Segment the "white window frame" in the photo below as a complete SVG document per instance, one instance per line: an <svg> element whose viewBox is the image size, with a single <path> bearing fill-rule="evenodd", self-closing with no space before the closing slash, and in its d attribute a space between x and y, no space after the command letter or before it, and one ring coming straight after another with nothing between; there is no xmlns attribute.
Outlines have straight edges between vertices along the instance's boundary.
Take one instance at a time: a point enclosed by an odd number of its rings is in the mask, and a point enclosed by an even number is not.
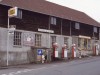
<svg viewBox="0 0 100 75"><path fill-rule="evenodd" d="M80 23L76 22L75 25L75 29L78 29L79 31L80 27Z"/></svg>
<svg viewBox="0 0 100 75"><path fill-rule="evenodd" d="M56 18L54 18L54 25L56 25Z"/></svg>
<svg viewBox="0 0 100 75"><path fill-rule="evenodd" d="M16 31L14 31L14 35L13 44L15 46L22 46L22 32Z"/></svg>
<svg viewBox="0 0 100 75"><path fill-rule="evenodd" d="M35 34L35 46L41 47L41 34Z"/></svg>
<svg viewBox="0 0 100 75"><path fill-rule="evenodd" d="M57 23L57 21L55 17L51 17L51 22L50 23L54 25L58 24Z"/></svg>
<svg viewBox="0 0 100 75"><path fill-rule="evenodd" d="M94 27L93 30L96 34L97 32L97 27Z"/></svg>
<svg viewBox="0 0 100 75"><path fill-rule="evenodd" d="M22 10L20 9L18 9L17 14L18 12L17 18L22 19Z"/></svg>

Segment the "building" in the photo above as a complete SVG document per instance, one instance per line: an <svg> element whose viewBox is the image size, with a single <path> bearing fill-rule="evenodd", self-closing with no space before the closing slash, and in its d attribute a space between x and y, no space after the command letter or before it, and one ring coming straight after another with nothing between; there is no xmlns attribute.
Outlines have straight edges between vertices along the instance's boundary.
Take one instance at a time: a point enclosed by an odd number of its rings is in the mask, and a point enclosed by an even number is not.
<svg viewBox="0 0 100 75"><path fill-rule="evenodd" d="M75 10L62 6L56 4L43 0L13 0L15 1L9 0L2 0L0 3L0 53L1 65L6 65L7 55L7 33L8 15L8 10L13 7L18 7L18 12L19 16L16 18L10 18L9 21L10 26L15 26L16 28L16 29L12 35L10 32L9 37L8 48L9 54L9 58L8 56L9 61L9 65L20 64L24 63L28 63L32 62L37 61L40 57L34 54L35 52L37 55L37 49L42 49L46 52L45 50L47 50L48 54L48 59L51 60L50 56L52 49L52 44L55 42L57 42L59 47L58 48L57 50L59 51L59 58L61 57L62 45L67 44L70 51L73 43L75 43L77 47L77 49L88 51L88 50L92 50L92 46L93 46L95 42L98 43L99 43L99 30L100 24L90 17L83 12L82 12Z"/></svg>

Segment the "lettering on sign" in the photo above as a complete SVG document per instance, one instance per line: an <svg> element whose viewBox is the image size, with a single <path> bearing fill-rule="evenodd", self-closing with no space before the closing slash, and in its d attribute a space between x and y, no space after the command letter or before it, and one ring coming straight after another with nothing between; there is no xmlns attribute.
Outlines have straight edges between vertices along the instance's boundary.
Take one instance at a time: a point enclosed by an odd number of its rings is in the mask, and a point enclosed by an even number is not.
<svg viewBox="0 0 100 75"><path fill-rule="evenodd" d="M53 33L55 32L52 30L42 29L38 28L38 31L42 32Z"/></svg>

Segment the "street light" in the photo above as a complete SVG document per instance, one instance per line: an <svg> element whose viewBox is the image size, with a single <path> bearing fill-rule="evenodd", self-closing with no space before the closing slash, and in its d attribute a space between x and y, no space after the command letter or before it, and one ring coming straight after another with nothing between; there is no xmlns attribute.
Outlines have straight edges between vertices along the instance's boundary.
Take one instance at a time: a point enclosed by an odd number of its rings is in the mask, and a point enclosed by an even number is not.
<svg viewBox="0 0 100 75"><path fill-rule="evenodd" d="M10 31L14 31L16 29L14 28L10 28L9 19L13 17L17 17L17 14L18 8L16 7L12 8L11 7L8 11L8 19L7 32L7 67L9 64L9 37Z"/></svg>
<svg viewBox="0 0 100 75"><path fill-rule="evenodd" d="M8 24L7 29L8 27L7 34L7 67L9 64L8 60L9 58L9 54L8 56L9 50L8 52L9 48L8 50L9 46L9 16L8 19Z"/></svg>

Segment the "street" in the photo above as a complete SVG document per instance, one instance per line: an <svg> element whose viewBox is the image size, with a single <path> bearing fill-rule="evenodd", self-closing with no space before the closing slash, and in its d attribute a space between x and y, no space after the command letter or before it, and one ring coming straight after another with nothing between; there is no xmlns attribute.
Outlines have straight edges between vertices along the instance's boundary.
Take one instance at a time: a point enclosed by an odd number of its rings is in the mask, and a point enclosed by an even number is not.
<svg viewBox="0 0 100 75"><path fill-rule="evenodd" d="M98 56L96 57L92 57L86 58L75 60L68 61L64 62L60 62L45 64L34 64L32 65L33 64L28 65L24 65L18 66L10 67L7 69L0 69L0 75L100 75L100 57Z"/></svg>

